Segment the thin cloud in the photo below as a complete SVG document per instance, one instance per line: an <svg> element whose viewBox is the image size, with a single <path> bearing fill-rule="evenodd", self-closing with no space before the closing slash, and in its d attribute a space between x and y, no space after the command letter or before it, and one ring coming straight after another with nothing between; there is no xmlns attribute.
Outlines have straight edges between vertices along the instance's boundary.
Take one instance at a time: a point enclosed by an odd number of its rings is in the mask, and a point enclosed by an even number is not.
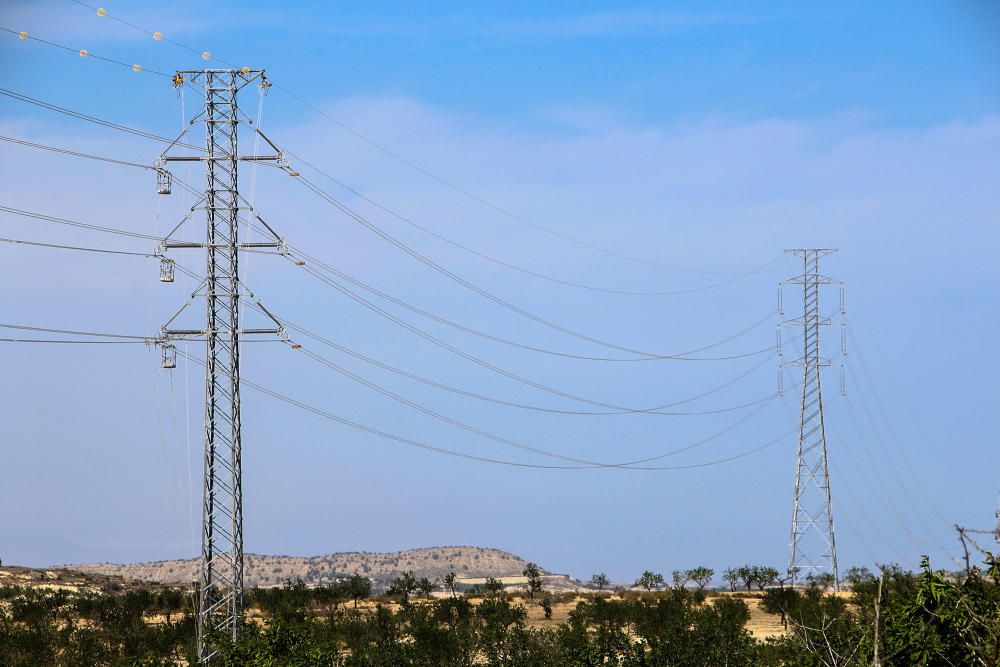
<svg viewBox="0 0 1000 667"><path fill-rule="evenodd" d="M498 27L496 32L514 34L559 37L582 37L653 33L661 33L678 29L714 25L745 25L789 18L784 15L763 15L759 12L695 12L671 10L628 9L549 19L512 22Z"/></svg>

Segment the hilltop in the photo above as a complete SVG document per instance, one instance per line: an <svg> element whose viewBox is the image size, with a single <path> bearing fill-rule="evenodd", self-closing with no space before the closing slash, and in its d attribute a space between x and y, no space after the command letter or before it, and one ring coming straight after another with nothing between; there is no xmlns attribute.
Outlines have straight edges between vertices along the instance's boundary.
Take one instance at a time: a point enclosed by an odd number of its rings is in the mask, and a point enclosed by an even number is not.
<svg viewBox="0 0 1000 667"><path fill-rule="evenodd" d="M381 589L403 572L412 570L418 576L437 580L449 572L455 572L461 579L476 579L486 577L506 578L519 576L528 562L513 554L497 549L466 546L451 546L414 549L387 553L363 552L347 552L316 556L293 556L246 554L245 559L245 583L247 587L266 587L280 585L289 580L301 579L310 586L327 583L351 574L362 574L372 579L377 589ZM186 586L198 579L198 559L188 559L129 564L95 563L65 565L69 569L86 573L117 576L125 579Z"/></svg>

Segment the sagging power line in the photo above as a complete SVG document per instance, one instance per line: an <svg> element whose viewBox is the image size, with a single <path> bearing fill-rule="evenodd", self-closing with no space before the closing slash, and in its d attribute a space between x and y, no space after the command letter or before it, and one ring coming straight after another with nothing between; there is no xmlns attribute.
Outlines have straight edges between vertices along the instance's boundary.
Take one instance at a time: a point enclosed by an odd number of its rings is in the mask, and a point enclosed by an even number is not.
<svg viewBox="0 0 1000 667"><path fill-rule="evenodd" d="M593 251L630 262L662 269L700 274L742 276L754 271L722 271L693 268L659 262L635 256L578 238L521 216L458 185L452 181L434 173L359 132L303 98L279 83L274 83L274 88L280 91L380 152L467 198L521 223L544 232L554 237ZM226 60L209 50L200 50L165 36L161 32L144 27L81 0L69 0L75 4L91 10L99 17L108 18L159 41L167 42L198 56L205 60L215 60L231 68L238 69L239 65Z"/></svg>

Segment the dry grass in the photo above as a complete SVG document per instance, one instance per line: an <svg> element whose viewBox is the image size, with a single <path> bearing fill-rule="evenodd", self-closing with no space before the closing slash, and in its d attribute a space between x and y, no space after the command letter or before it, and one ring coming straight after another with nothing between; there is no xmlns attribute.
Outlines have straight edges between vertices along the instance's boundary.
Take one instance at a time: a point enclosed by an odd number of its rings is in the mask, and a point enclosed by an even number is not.
<svg viewBox="0 0 1000 667"><path fill-rule="evenodd" d="M75 592L105 592L138 589L160 589L163 585L141 580L129 580L119 576L65 569L38 569L18 567L0 567L0 585L23 586L52 590L60 589ZM508 587L508 594L513 604L521 604L526 610L528 628L551 629L568 621L570 612L581 602L592 600L596 593L579 594L567 588L550 587L550 595L554 600L551 619L546 619L540 602L543 596L537 593L534 601L516 589L525 579L518 575L499 577ZM746 627L758 640L786 634L778 616L766 613L761 607L762 592L713 592L706 603L711 604L713 598L736 597L744 600L749 607L750 617ZM359 602L358 609L371 611L379 604L391 611L398 611L400 605L391 599L381 596ZM266 622L258 610L247 610L248 620L262 624ZM656 597L657 593L650 594L638 591L627 591L625 597ZM459 581L465 584L483 584L484 578L467 577ZM607 591L601 594L607 598L620 599L619 593ZM560 577L549 574L547 584L560 583ZM146 620L154 624L164 622L166 618L152 617ZM448 597L450 593L438 592L432 596L437 599ZM843 598L850 598L849 592L830 593ZM482 598L468 598L473 605L482 603ZM326 611L317 608L316 615L321 617ZM354 605L349 600L343 607L349 608ZM412 604L423 604L423 600L415 599Z"/></svg>

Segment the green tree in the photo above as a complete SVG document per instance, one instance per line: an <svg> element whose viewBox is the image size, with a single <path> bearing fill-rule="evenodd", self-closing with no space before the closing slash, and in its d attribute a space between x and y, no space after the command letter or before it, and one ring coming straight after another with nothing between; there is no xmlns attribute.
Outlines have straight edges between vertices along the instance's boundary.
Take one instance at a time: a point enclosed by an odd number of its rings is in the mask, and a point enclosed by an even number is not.
<svg viewBox="0 0 1000 667"><path fill-rule="evenodd" d="M444 586L451 594L455 598L458 584L457 581L457 576L455 572L450 572L445 574L442 580Z"/></svg>
<svg viewBox="0 0 1000 667"><path fill-rule="evenodd" d="M664 583L664 576L661 574L646 570L635 583L634 586L645 588L648 592L663 585Z"/></svg>
<svg viewBox="0 0 1000 667"><path fill-rule="evenodd" d="M523 586L525 590L528 594L531 600L534 600L534 595L543 590L543 582L541 570L535 563L528 563L521 573L527 580Z"/></svg>
<svg viewBox="0 0 1000 667"><path fill-rule="evenodd" d="M394 579L386 591L387 595L399 597L401 604L405 606L409 604L410 597L419 589L419 583L413 571L404 571L401 576Z"/></svg>
<svg viewBox="0 0 1000 667"><path fill-rule="evenodd" d="M776 582L780 574L778 570L772 567L766 566L751 566L747 568L748 570L748 590L750 590L750 584L756 585L759 591L763 591L766 587L771 585Z"/></svg>
<svg viewBox="0 0 1000 667"><path fill-rule="evenodd" d="M832 572L823 572L821 573L810 573L807 577L807 583L814 585L824 591L825 591L836 586L836 578Z"/></svg>
<svg viewBox="0 0 1000 667"><path fill-rule="evenodd" d="M730 591L735 592L737 582L741 579L739 568L728 568L723 571L722 578L730 587Z"/></svg>
<svg viewBox="0 0 1000 667"><path fill-rule="evenodd" d="M884 654L893 655L898 664L926 666L935 665L1000 665L1000 558L987 552L984 559L985 571L975 566L958 578L948 575L944 570L933 570L926 555L921 561L921 570L911 583L912 588L894 572L887 572L886 593L882 606L883 632L880 641L884 646Z"/></svg>
<svg viewBox="0 0 1000 667"><path fill-rule="evenodd" d="M542 607L546 620L551 620L553 611L553 600L549 595L545 595L542 599L538 604Z"/></svg>
<svg viewBox="0 0 1000 667"><path fill-rule="evenodd" d="M367 577L360 574L353 574L341 583L346 596L353 600L354 608L356 609L360 600L370 598L372 591L372 581Z"/></svg>
<svg viewBox="0 0 1000 667"><path fill-rule="evenodd" d="M156 598L156 606L158 611L164 614L166 623L170 624L172 615L180 610L184 607L185 597L179 590L172 588L168 588L158 592Z"/></svg>
<svg viewBox="0 0 1000 667"><path fill-rule="evenodd" d="M593 575L591 579L591 583L598 588L599 591L601 591L608 586L610 582L608 576L604 573L599 573Z"/></svg>
<svg viewBox="0 0 1000 667"><path fill-rule="evenodd" d="M487 577L481 588L482 596L488 599L500 599L504 598L506 588L502 581L493 577Z"/></svg>
<svg viewBox="0 0 1000 667"><path fill-rule="evenodd" d="M861 567L855 566L848 568L844 576L844 581L853 587L856 585L876 581L875 575L866 567Z"/></svg>
<svg viewBox="0 0 1000 667"><path fill-rule="evenodd" d="M782 586L778 588L773 588L766 590L760 604L762 610L770 614L779 615L783 627L787 630L788 626L787 617L796 607L801 596L799 592L795 589Z"/></svg>
<svg viewBox="0 0 1000 667"><path fill-rule="evenodd" d="M769 590L787 591L783 593L764 593L784 599L783 607L791 635L787 641L795 650L796 656L792 664L849 666L870 664L868 658L871 654L871 627L841 598L825 594L820 588L811 585L803 591L783 587ZM903 662L897 664L908 665L913 663Z"/></svg>
<svg viewBox="0 0 1000 667"><path fill-rule="evenodd" d="M737 577L743 584L746 588L747 591L751 591L752 587L756 580L756 576L755 567L747 565L739 567L736 571Z"/></svg>
<svg viewBox="0 0 1000 667"><path fill-rule="evenodd" d="M437 587L435 582L425 576L417 580L417 588L421 595L429 598Z"/></svg>
<svg viewBox="0 0 1000 667"><path fill-rule="evenodd" d="M478 645L488 665L518 665L512 660L517 651L517 641L522 635L526 618L526 612L523 606L512 606L507 599L492 597L483 600L476 608L476 615L481 624Z"/></svg>
<svg viewBox="0 0 1000 667"><path fill-rule="evenodd" d="M713 569L703 566L700 566L687 570L685 574L688 580L695 582L699 590L703 590L708 584L710 584L715 574Z"/></svg>
<svg viewBox="0 0 1000 667"><path fill-rule="evenodd" d="M333 617L339 604L348 598L343 581L314 588L312 592L314 601L325 609L328 620Z"/></svg>

